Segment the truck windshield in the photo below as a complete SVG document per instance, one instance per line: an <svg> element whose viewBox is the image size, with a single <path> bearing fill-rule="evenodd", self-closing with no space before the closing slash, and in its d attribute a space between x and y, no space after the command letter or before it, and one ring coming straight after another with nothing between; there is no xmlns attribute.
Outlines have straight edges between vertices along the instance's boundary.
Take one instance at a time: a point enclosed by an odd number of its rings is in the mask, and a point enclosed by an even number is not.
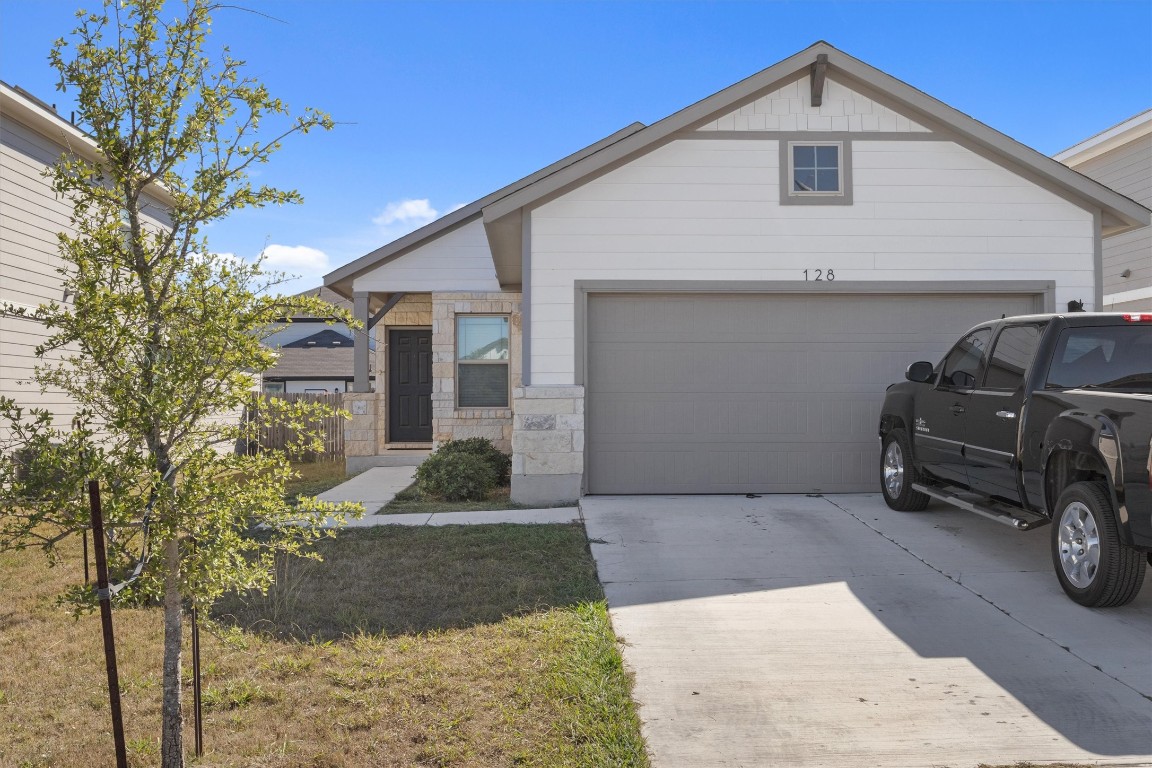
<svg viewBox="0 0 1152 768"><path fill-rule="evenodd" d="M1046 388L1075 388L1084 387L1152 389L1152 325L1138 324L1134 325L1069 328L1062 331L1047 377Z"/></svg>

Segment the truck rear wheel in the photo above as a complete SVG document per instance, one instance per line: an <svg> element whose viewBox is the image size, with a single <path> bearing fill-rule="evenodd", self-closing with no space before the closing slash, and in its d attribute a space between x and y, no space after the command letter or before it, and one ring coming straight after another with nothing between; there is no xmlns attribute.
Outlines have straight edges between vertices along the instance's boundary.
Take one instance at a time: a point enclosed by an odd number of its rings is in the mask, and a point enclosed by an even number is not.
<svg viewBox="0 0 1152 768"><path fill-rule="evenodd" d="M918 474L913 463L909 439L904 430L896 428L889 431L883 438L881 464L881 487L885 502L891 509L899 511L919 511L925 509L930 500L929 496L912 488L912 484L918 480Z"/></svg>
<svg viewBox="0 0 1152 768"><path fill-rule="evenodd" d="M1120 538L1116 515L1107 486L1102 482L1078 482L1066 488L1059 498L1054 512L1051 539L1053 564L1062 588L1073 601L1088 607L1112 607L1125 605L1136 597L1142 585L1146 568L1145 558L1142 553L1125 545Z"/></svg>

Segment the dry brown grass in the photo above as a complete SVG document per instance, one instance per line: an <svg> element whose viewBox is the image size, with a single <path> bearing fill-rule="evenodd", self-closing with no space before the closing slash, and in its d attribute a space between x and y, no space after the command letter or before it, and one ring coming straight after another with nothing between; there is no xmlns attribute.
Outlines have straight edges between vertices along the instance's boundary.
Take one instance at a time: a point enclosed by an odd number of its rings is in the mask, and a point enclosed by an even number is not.
<svg viewBox="0 0 1152 768"><path fill-rule="evenodd" d="M503 526L430 529L381 528L346 532L329 548L327 564L301 571L277 604L229 604L239 622L202 635L206 711L204 759L190 765L299 767L404 766L647 766L635 714L604 605L580 602L598 594L579 527ZM72 617L53 600L65 585L82 578L78 555L49 570L36 552L0 554L0 741L0 766L104 766L113 762L98 616ZM157 609L118 608L115 613L123 701L132 766L155 765L159 724L161 625ZM478 608L467 607L481 593L489 595ZM472 582L459 591L446 580Z"/></svg>

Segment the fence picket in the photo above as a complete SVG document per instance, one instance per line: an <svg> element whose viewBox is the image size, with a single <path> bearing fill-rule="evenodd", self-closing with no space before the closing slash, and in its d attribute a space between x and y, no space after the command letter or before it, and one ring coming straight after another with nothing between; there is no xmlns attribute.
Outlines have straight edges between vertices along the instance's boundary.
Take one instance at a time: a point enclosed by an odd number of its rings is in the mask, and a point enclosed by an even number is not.
<svg viewBox="0 0 1152 768"><path fill-rule="evenodd" d="M324 451L320 452L307 452L302 459L310 462L339 460L344 458L344 431L345 419L334 414L323 419L319 425L323 432ZM292 402L316 402L325 403L335 409L343 409L343 397L342 393L326 394L300 393L276 393L259 395L250 412L258 421L263 410L259 405L264 401L275 398ZM295 439L295 431L282 424L268 424L262 422L260 426L259 448L267 450L283 449Z"/></svg>

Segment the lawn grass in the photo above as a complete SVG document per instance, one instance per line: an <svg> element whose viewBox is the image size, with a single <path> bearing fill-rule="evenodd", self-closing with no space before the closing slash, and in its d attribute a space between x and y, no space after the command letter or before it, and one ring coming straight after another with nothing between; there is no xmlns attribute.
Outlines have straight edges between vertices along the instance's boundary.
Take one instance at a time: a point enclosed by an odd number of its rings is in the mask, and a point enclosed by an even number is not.
<svg viewBox="0 0 1152 768"><path fill-rule="evenodd" d="M401 514L426 514L448 512L506 510L534 508L514 502L510 498L510 488L505 486L497 487L483 501L448 501L424 497L413 483L395 496L395 498L375 513L380 515ZM554 505L560 507L576 506L574 503Z"/></svg>
<svg viewBox="0 0 1152 768"><path fill-rule="evenodd" d="M289 481L286 486L287 496L293 498L300 496L315 496L340 484L349 479L345 466L344 459L334 461L308 462L293 462L292 469L300 476Z"/></svg>
<svg viewBox="0 0 1152 768"><path fill-rule="evenodd" d="M284 581L269 595L222 601L214 612L216 631L202 632L206 756L189 766L272 766L279 768L377 766L515 766L613 768L648 766L626 676L581 526L451 526L436 528L383 527L345 531L322 545L326 562L293 561L283 568ZM0 765L29 767L113 764L98 615L74 619L53 600L63 587L82 578L78 543L75 553L49 569L38 552L0 553L0 675ZM122 691L131 765L156 765L160 699L161 616L157 608L116 608L115 615ZM190 712L186 746L191 750Z"/></svg>

